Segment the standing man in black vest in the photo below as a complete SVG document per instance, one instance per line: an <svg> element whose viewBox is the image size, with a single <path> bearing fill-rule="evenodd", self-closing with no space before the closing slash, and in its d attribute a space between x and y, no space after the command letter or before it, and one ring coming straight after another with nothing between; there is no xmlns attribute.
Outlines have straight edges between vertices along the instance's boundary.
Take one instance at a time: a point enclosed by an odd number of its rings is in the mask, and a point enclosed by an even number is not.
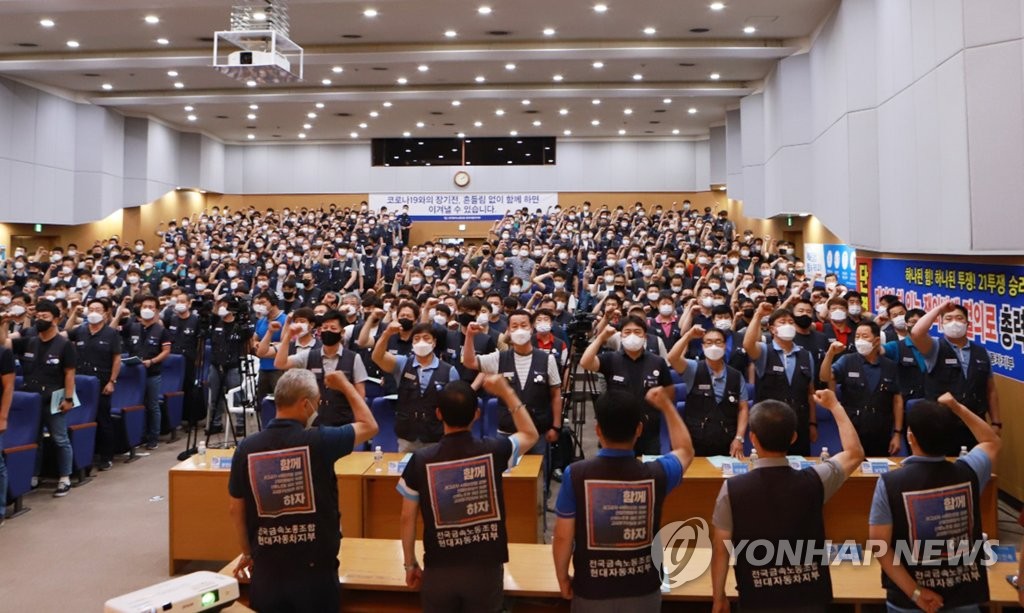
<svg viewBox="0 0 1024 613"><path fill-rule="evenodd" d="M845 353L847 347L837 341L832 343L820 368L820 377L834 392L841 385L840 396L868 457L896 456L900 450L904 419L904 402L899 390L898 371L896 363L881 354L880 331L876 323L866 321L857 326L855 340L856 354ZM832 364L836 355L842 356Z"/></svg>
<svg viewBox="0 0 1024 613"><path fill-rule="evenodd" d="M797 416L791 407L776 400L765 400L754 405L750 417L751 441L759 457L752 471L726 480L718 494L712 519L714 530L712 559L713 613L727 613L730 607L725 592L730 556L725 541L736 544L765 540L774 548L772 560L756 567L749 560L765 553L749 549L739 550L733 567L742 611L777 611L826 612L832 600L832 589L822 507L862 462L864 454L853 425L831 389L815 393L815 400L834 415L844 450L823 463L801 470L791 468L785 455L797 436ZM806 553L813 548L819 555L801 555L799 560L791 560L780 552L786 550Z"/></svg>
<svg viewBox="0 0 1024 613"><path fill-rule="evenodd" d="M173 312L166 317L164 323L167 332L171 339L171 353L182 356L184 360L184 369L182 390L185 401L185 411L184 420L193 425L204 416L196 413L200 407L192 401L196 382L196 373L195 368L199 350L199 316L192 311L192 302L190 298L184 291L177 295L172 303Z"/></svg>
<svg viewBox="0 0 1024 613"><path fill-rule="evenodd" d="M401 533L407 586L420 589L422 609L427 613L498 613L503 605L503 564L508 561L505 505L501 475L537 442L539 435L528 412L505 377L487 374L483 381L484 389L510 406L516 432L508 437L476 439L471 432L472 421L479 418L475 392L469 384L461 380L450 383L440 392L437 413L443 424L445 434L438 444L415 451L396 488L404 498L401 515ZM416 521L418 513L423 516L424 567L422 571L415 555Z"/></svg>
<svg viewBox="0 0 1024 613"><path fill-rule="evenodd" d="M206 428L207 436L223 432L222 420L226 412L226 397L227 391L241 385L241 360L246 359L253 334L253 328L238 321L237 316L240 307L237 298L229 296L217 301L215 313L217 317L211 328L211 348L210 367L207 381L209 421Z"/></svg>
<svg viewBox="0 0 1024 613"><path fill-rule="evenodd" d="M773 306L767 302L761 302L758 306L752 323L747 329L744 339L744 347L755 366L755 401L777 400L789 406L796 412L797 420L796 437L790 448L790 453L805 456L810 455L810 444L817 439L816 407L814 397L815 365L810 352L795 344L796 326L792 312L787 309L778 309L773 312ZM760 321L767 316L772 339L771 346L761 340Z"/></svg>
<svg viewBox="0 0 1024 613"><path fill-rule="evenodd" d="M146 375L145 390L145 410L147 422L145 440L147 450L157 449L161 425L160 393L161 383L161 364L171 352L171 340L158 318L158 300L152 296L146 296L140 301L139 322L128 324L128 335L132 344L128 351L142 360Z"/></svg>
<svg viewBox="0 0 1024 613"><path fill-rule="evenodd" d="M927 370L925 381L925 396L933 401L948 392L959 402L983 419L987 416L997 435L1001 432L1000 406L988 351L982 346L968 340L969 320L967 311L963 306L947 301L933 308L917 321L911 332L912 342L924 357ZM944 454L948 456L958 456L961 447L971 448L977 443L969 429L961 422L951 424L952 428L945 438ZM943 336L939 339L934 339L928 334L935 321L939 320Z"/></svg>
<svg viewBox="0 0 1024 613"><path fill-rule="evenodd" d="M230 511L242 556L234 571L237 579L251 578L250 603L258 611L286 611L315 613L340 610L338 556L341 538L335 462L375 435L378 427L362 396L340 371L326 375L348 400L354 416L353 423L339 427L306 428L316 414L319 401L319 387L314 376L307 370L295 370L282 375L274 390L276 416L263 430L240 441L233 458L229 483Z"/></svg>
<svg viewBox="0 0 1024 613"><path fill-rule="evenodd" d="M695 454L688 432L669 396L659 387L649 389L645 402L622 389L614 389L603 395L595 402L596 430L601 447L596 458L578 462L565 468L556 506L557 520L554 530L552 547L556 574L563 598L572 599L572 612L599 611L658 612L661 607L661 570L651 560L651 543L661 524L661 510L664 499L681 481ZM644 463L635 458L633 448L642 431L647 403L660 409L671 443L672 451L653 462ZM569 575L570 558L574 576Z"/></svg>
<svg viewBox="0 0 1024 613"><path fill-rule="evenodd" d="M395 407L395 433L398 439L398 451L404 453L415 451L440 440L443 434L443 425L437 414L440 391L449 383L460 379L457 370L451 365L442 361L435 355L436 339L431 325L427 323L416 324L411 328L412 356L389 353L388 348L392 343L392 339L403 332L403 323L399 320L391 322L374 346L372 357L374 363L397 383L397 401Z"/></svg>
<svg viewBox="0 0 1024 613"><path fill-rule="evenodd" d="M115 439L115 429L111 414L111 399L120 372L122 355L122 337L106 323L110 307L108 300L93 298L87 305L86 322L70 331L68 338L75 344L78 361L76 374L94 376L99 380L100 392L98 401L96 418L97 424L96 451L100 458L98 469L103 472L111 468L114 455Z"/></svg>
<svg viewBox="0 0 1024 613"><path fill-rule="evenodd" d="M291 356L284 352L278 352L274 359L274 367L280 370L308 369L314 374L320 388L320 403L316 425L339 426L353 422L354 415L347 397L328 375L336 371L342 372L358 392L361 398L365 398L366 369L358 353L343 348L342 335L344 315L333 309L322 316L319 335L324 346L298 352ZM288 346L293 335L297 335L302 331L299 326L292 323L289 315L281 335L281 346Z"/></svg>
<svg viewBox="0 0 1024 613"><path fill-rule="evenodd" d="M742 457L744 438L749 418L747 389L741 373L725 363L726 337L722 330L715 328L706 331L699 326L690 327L669 353L668 362L682 376L687 387L687 394L684 419L697 456L729 455L738 458ZM693 339L701 339L704 360L683 359L683 355Z"/></svg>
<svg viewBox="0 0 1024 613"><path fill-rule="evenodd" d="M936 402L922 399L907 415L908 439L912 455L905 460L901 469L881 475L876 487L869 518L869 539L887 543L888 547L879 558L889 611L897 612L923 610L929 613L939 610L975 610L989 599L988 579L981 552L982 530L980 494L989 480L1000 446L1000 438L984 419L947 392ZM969 453L953 462L945 461L945 443L955 419L963 423L978 442ZM973 560L957 559L954 564L948 553L964 550L979 554ZM913 550L918 559L908 555Z"/></svg>
<svg viewBox="0 0 1024 613"><path fill-rule="evenodd" d="M40 393L42 419L39 428L39 444L41 449L43 442L43 425L48 430L57 452L58 484L53 497L65 497L71 490L70 477L73 460L73 452L67 428L66 413L74 407L76 356L74 344L58 332L57 325L60 315L59 308L50 300L40 300L35 307L34 335L26 336L14 332L15 338L8 338L8 324L11 318L5 318L0 328L0 344L12 350L18 358L24 373L24 387L26 391ZM42 453L38 453L33 484L37 483L38 474L42 467Z"/></svg>
<svg viewBox="0 0 1024 613"><path fill-rule="evenodd" d="M600 372L604 377L609 390L618 389L627 391L639 399L646 399L650 389L660 387L671 398L674 391L668 363L661 356L646 350L648 327L644 317L628 316L621 320L621 331L610 325L604 327L587 348L581 358L579 366L591 372ZM660 453L660 429L661 415L659 410L648 402L643 430L634 447L634 452L638 455L645 454L656 455ZM600 352L603 346L616 334L620 334L621 351Z"/></svg>

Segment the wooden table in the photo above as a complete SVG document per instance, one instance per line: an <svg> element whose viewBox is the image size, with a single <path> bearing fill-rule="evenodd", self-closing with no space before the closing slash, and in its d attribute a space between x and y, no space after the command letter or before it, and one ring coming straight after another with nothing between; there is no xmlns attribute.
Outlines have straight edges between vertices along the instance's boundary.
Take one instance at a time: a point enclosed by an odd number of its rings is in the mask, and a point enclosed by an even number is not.
<svg viewBox="0 0 1024 613"><path fill-rule="evenodd" d="M405 586L401 544L399 540L346 538L341 543L339 578L343 591L342 610L352 610L354 604L364 605L375 602L404 602L415 610L418 605L418 597ZM517 544L509 543L510 560L505 568L504 587L507 596L560 600L550 546L542 544ZM854 605L855 610L866 604L882 604L886 596L880 580L880 569L875 559L869 559L867 564L854 566L848 562L831 566L834 602ZM1016 573L1016 563L999 563L987 570L993 610L1017 603L1017 594L1004 579L1005 575ZM665 601L711 602L712 596L711 574L709 570L698 578L662 594ZM731 599L736 599L735 581L731 574L726 583L726 594ZM233 606L229 611L249 611L242 602ZM220 572L229 576L236 562L232 562ZM422 560L422 543L417 542L417 554ZM407 599L401 600L395 592L407 592Z"/></svg>
<svg viewBox="0 0 1024 613"><path fill-rule="evenodd" d="M510 543L543 543L541 507L543 498L540 476L542 455L527 455L522 457L518 465L502 476L505 505L506 529ZM363 473L363 537L377 539L398 539L402 498L395 488L401 474L386 472L387 462L402 460L404 453L385 453L384 458L384 472L378 473L372 465ZM422 522L418 522L417 534L422 537Z"/></svg>
<svg viewBox="0 0 1024 613"><path fill-rule="evenodd" d="M853 540L862 543L868 539L868 517L878 475L861 473L859 467L824 507L826 538L835 542ZM724 480L721 469L716 468L705 457L697 457L685 473L681 485L670 493L664 502L662 514L662 525L696 516L705 519L710 527L715 501ZM981 494L982 530L992 538L998 538L997 503L997 480L994 474ZM776 508L772 501L765 500L764 509ZM898 466L901 458L891 458Z"/></svg>
<svg viewBox="0 0 1024 613"><path fill-rule="evenodd" d="M234 449L207 450L206 466L200 466L198 456L194 456L172 467L169 472L169 574L176 574L189 560L224 561L234 558L239 553L234 530L229 514L228 470L212 467L214 458L232 458ZM361 536L363 532L362 474L372 463L372 452L356 452L337 461L334 468L337 478L343 535Z"/></svg>

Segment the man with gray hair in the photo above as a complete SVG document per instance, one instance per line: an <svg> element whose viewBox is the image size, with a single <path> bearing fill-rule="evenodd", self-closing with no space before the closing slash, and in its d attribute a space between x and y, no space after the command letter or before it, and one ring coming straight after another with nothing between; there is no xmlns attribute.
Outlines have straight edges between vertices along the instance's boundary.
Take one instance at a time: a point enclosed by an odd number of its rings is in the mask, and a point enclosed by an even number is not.
<svg viewBox="0 0 1024 613"><path fill-rule="evenodd" d="M306 427L317 414L320 392L316 377L307 369L294 369L286 372L277 383L274 392L277 409L276 416L262 431L241 441L234 455L229 482L230 510L242 556L234 572L236 577L251 576L250 600L253 608L262 611L338 611L340 602L337 558L341 540L337 484L333 467L336 461L375 435L378 427L365 401L342 371L336 370L324 375L331 388L340 390L346 397L354 415L354 422L338 427Z"/></svg>

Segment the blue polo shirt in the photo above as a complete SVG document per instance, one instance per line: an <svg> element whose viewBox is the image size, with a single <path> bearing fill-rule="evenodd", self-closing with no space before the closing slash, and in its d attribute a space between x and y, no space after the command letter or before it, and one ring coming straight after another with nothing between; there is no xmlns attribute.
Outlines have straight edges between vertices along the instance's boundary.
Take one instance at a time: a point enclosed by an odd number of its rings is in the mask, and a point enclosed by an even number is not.
<svg viewBox="0 0 1024 613"><path fill-rule="evenodd" d="M261 318L255 323L255 335L257 339L262 339L268 330L271 319L269 316ZM260 359L260 370L263 371L275 370L273 357ZM288 316L282 311L274 321L279 321L283 329L283 327ZM280 329L271 336L271 342L276 343L280 341L281 335Z"/></svg>
<svg viewBox="0 0 1024 613"><path fill-rule="evenodd" d="M577 507L574 489L572 483L571 465L565 468L561 485L554 512L560 517L567 518L575 518ZM683 472L682 464L674 454L664 454L654 461L661 463L666 476L666 495L681 483ZM598 457L613 457L617 458L634 457L633 449L615 449L603 448L598 451Z"/></svg>
<svg viewBox="0 0 1024 613"><path fill-rule="evenodd" d="M417 360L414 367L417 373L421 392L425 391L432 377L434 372L440 366L440 361L438 357L434 355L430 364L425 367L421 366ZM396 364L394 369L391 373L392 377L399 383L408 360L416 358L408 356L395 355ZM457 381L460 377L456 368L451 368L449 375L449 382Z"/></svg>

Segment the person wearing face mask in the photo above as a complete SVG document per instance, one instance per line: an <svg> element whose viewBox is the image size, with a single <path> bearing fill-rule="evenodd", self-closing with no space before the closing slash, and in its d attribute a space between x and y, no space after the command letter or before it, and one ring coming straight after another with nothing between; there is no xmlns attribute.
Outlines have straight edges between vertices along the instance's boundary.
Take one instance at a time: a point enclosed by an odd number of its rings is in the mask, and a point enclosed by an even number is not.
<svg viewBox="0 0 1024 613"><path fill-rule="evenodd" d="M35 335L25 337L17 333L8 336L8 325L0 325L0 345L12 350L21 365L24 375L24 390L40 394L42 420L39 430L38 445L43 448L43 426L47 428L57 453L58 485L53 494L56 498L65 496L71 491L70 476L72 469L73 452L68 433L66 413L74 407L75 379L77 358L74 344L58 332L57 322L61 311L51 301L41 300L35 307ZM42 451L37 456L33 484L38 483L38 475L42 467Z"/></svg>
<svg viewBox="0 0 1024 613"><path fill-rule="evenodd" d="M329 385L345 397L353 412L353 423L339 427L306 427L309 420L316 414L320 393L316 379L308 370L295 370L282 375L274 390L276 415L262 430L240 441L232 459L228 488L231 497L229 509L242 556L234 571L236 577L243 580L251 577L250 602L255 611L337 611L340 607L340 589L338 577L338 558L341 541L337 481L333 464L378 433L378 426L363 397L340 371L329 374ZM270 545L263 536L273 531L280 534L313 525L309 539L292 539ZM302 496L282 495L274 484L284 481L297 484ZM276 509L276 513L264 513L264 509Z"/></svg>
<svg viewBox="0 0 1024 613"><path fill-rule="evenodd" d="M915 323L911 331L912 342L923 356L926 364L925 397L935 401L944 394L951 394L955 400L983 420L987 418L997 434L1001 434L1002 427L1000 405L988 351L982 346L969 340L969 318L967 310L963 306L946 300L930 310ZM957 456L962 445L971 449L977 442L969 429L964 424L955 424L945 439L944 449L947 456ZM932 338L928 332L937 320L943 335L938 339Z"/></svg>
<svg viewBox="0 0 1024 613"><path fill-rule="evenodd" d="M485 374L500 374L507 379L523 402L541 438L530 453L545 455L548 445L557 441L562 427L561 375L555 357L548 352L532 347L534 315L524 310L516 310L510 316L507 337L512 348L480 355L475 350L475 338L483 333L481 327L475 321L468 326L462 356L464 367ZM506 437L517 431L511 412L514 408L499 402L498 432ZM549 478L545 459L545 493Z"/></svg>
<svg viewBox="0 0 1024 613"><path fill-rule="evenodd" d="M679 320L676 309L675 299L669 295L663 295L659 292L656 297L648 294L648 299L655 298L651 303L656 305L657 310L655 315L649 319L649 325L654 334L661 338L665 346L670 347L674 346L680 337Z"/></svg>
<svg viewBox="0 0 1024 613"><path fill-rule="evenodd" d="M227 390L241 386L240 361L247 355L253 334L253 328L238 321L236 315L240 305L235 297L226 297L216 303L214 313L217 317L211 328L211 348L210 367L207 382L208 397L207 406L207 436L224 432L222 419L225 414Z"/></svg>
<svg viewBox="0 0 1024 613"><path fill-rule="evenodd" d="M820 377L834 392L839 385L841 400L855 428L867 456L872 457L894 456L899 453L904 426L904 401L900 393L897 364L881 353L880 332L875 322L865 322L857 326L855 342L856 354L845 353L845 346L837 342L831 345L820 367ZM841 354L840 358L833 363L833 358Z"/></svg>
<svg viewBox="0 0 1024 613"><path fill-rule="evenodd" d="M854 338L854 329L850 324L848 313L848 302L842 298L832 298L827 301L828 315L828 321L819 324L820 330L825 336L829 344L837 341L845 345L849 353L855 353Z"/></svg>
<svg viewBox="0 0 1024 613"><path fill-rule="evenodd" d="M873 320L871 315L863 311L863 300L862 296L859 292L851 291L845 294L843 298L848 302L848 317L850 327L855 330L860 323Z"/></svg>
<svg viewBox="0 0 1024 613"><path fill-rule="evenodd" d="M464 345L469 342L468 327L471 323L476 323L480 313L481 305L479 300L470 296L460 299L457 305L457 328L435 329L438 338L444 344L441 348L441 357L456 368L462 380L472 384L478 380L479 371L466 365L463 357ZM473 337L474 355L490 354L498 350L497 337L489 332L477 334Z"/></svg>
<svg viewBox="0 0 1024 613"><path fill-rule="evenodd" d="M164 325L171 340L171 353L183 356L184 362L183 391L185 398L183 420L194 425L205 416L202 411L204 403L194 396L196 388L196 373L195 368L198 355L199 339L198 333L199 317L191 308L192 301L186 293L180 291L171 302L170 311L164 320Z"/></svg>
<svg viewBox="0 0 1024 613"><path fill-rule="evenodd" d="M86 309L86 322L70 330L67 337L75 346L78 361L76 374L97 377L100 389L96 418L97 425L96 442L96 452L100 459L98 468L101 472L111 469L115 450L115 428L111 413L111 400L121 368L122 341L118 332L106 324L110 309L110 303L104 299L89 300Z"/></svg>
<svg viewBox="0 0 1024 613"><path fill-rule="evenodd" d="M793 342L810 353L816 364L820 364L824 358L830 343L823 333L819 332L814 326L813 307L809 300L800 297L794 299L792 303L793 317L797 332ZM825 385L815 372L815 389L823 389Z"/></svg>
<svg viewBox="0 0 1024 613"><path fill-rule="evenodd" d="M907 311L903 303L898 301L891 304L889 308L891 326L906 335L896 340L883 343L883 351L886 357L896 362L899 372L899 381L902 395L905 403L917 399L925 398L925 375L927 368L924 357L914 344L909 332L916 323L925 313L922 309L912 309Z"/></svg>
<svg viewBox="0 0 1024 613"><path fill-rule="evenodd" d="M373 348L372 359L382 372L393 380L397 389L397 396L395 420L395 433L398 439L398 452L405 453L415 451L440 440L443 433L443 425L437 415L440 394L447 383L459 380L459 373L453 366L440 360L435 353L436 339L433 329L429 324L419 322L406 331L404 321L413 321L400 319L389 323ZM404 333L410 334L412 355L390 353L387 349L393 339Z"/></svg>
<svg viewBox="0 0 1024 613"><path fill-rule="evenodd" d="M775 400L783 402L794 410L797 418L796 437L790 446L790 454L810 456L811 443L817 440L816 406L814 398L814 378L815 366L812 354L794 343L796 335L796 326L792 312L787 309L773 309L771 304L762 301L755 311L754 320L755 324L748 326L744 339L744 348L755 365L755 402L766 400ZM770 345L761 340L761 327L755 323L768 316L768 324L772 339Z"/></svg>
<svg viewBox="0 0 1024 613"><path fill-rule="evenodd" d="M362 397L365 397L365 385L368 375L361 357L358 353L344 348L343 343L344 316L339 311L329 311L321 317L320 336L322 347L297 352L292 357L281 351L274 358L275 367L281 370L308 369L315 375L321 394L316 425L338 426L353 422L353 409L342 391L332 384L331 373L341 371ZM302 329L293 322L290 315L282 331L281 342L285 346Z"/></svg>
<svg viewBox="0 0 1024 613"><path fill-rule="evenodd" d="M542 308L537 310L534 316L534 322L535 332L534 341L536 348L553 356L560 371L564 370L568 347L567 343L562 339L555 336L553 330L555 313L549 309Z"/></svg>
<svg viewBox="0 0 1024 613"><path fill-rule="evenodd" d="M749 399L743 375L737 370L726 364L726 334L717 327L706 331L699 327L691 327L671 349L667 361L682 376L688 392L684 417L697 456L729 455L736 458L742 458L744 436L747 428ZM701 339L703 360L683 359L684 352L693 339Z"/></svg>
<svg viewBox="0 0 1024 613"><path fill-rule="evenodd" d="M150 450L157 449L161 426L160 392L161 380L161 364L171 352L171 339L158 317L158 300L151 296L146 296L139 303L138 315L140 320L136 323L130 323L122 329L122 335L127 337L126 349L130 355L138 357L146 369L146 387L145 396L146 418L146 448Z"/></svg>
<svg viewBox="0 0 1024 613"><path fill-rule="evenodd" d="M600 372L604 377L609 390L616 389L626 391L636 398L645 400L645 415L642 432L635 443L634 452L638 455L645 454L658 455L660 451L660 437L661 417L660 410L645 399L648 393L653 388L662 388L662 393L672 396L674 390L668 364L662 356L647 350L647 322L641 317L629 315L620 319L618 331L613 325L605 325L586 349L581 357L580 366L590 372ZM600 352L603 346L618 333L621 351Z"/></svg>
<svg viewBox="0 0 1024 613"><path fill-rule="evenodd" d="M252 306L252 311L258 318L255 324L255 336L262 342L266 337L270 343L278 343L281 339L281 329L287 316L279 307L277 298L272 292L266 291L257 295ZM264 397L272 393L278 379L283 373L275 368L273 358L269 357L260 357L259 372L256 393L257 405L261 402ZM271 329L271 324L275 322L279 325Z"/></svg>

